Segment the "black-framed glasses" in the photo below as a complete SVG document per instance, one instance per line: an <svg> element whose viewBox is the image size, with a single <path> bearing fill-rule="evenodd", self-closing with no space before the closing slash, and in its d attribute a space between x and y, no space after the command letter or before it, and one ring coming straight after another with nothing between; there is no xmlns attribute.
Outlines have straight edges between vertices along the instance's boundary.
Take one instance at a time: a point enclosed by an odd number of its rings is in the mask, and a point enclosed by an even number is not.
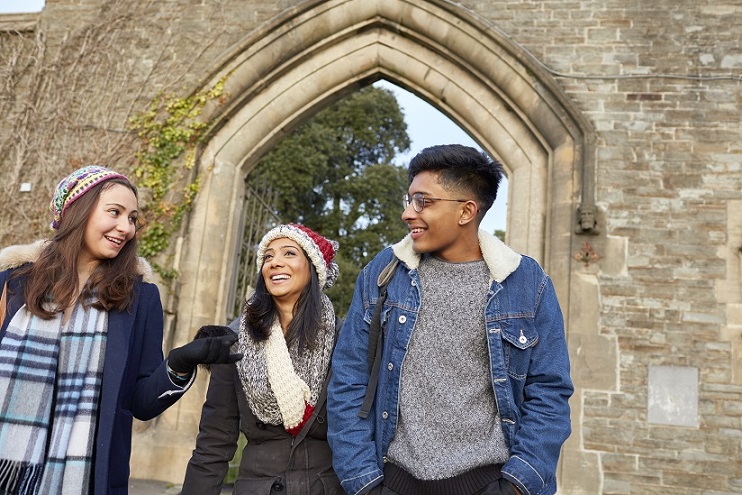
<svg viewBox="0 0 742 495"><path fill-rule="evenodd" d="M411 204L412 204L414 210L418 213L422 212L424 208L434 201L444 201L463 202L467 202L470 200L460 199L437 198L431 197L427 197L420 193L416 193L411 196L409 194L405 194L403 198L403 205L405 209Z"/></svg>

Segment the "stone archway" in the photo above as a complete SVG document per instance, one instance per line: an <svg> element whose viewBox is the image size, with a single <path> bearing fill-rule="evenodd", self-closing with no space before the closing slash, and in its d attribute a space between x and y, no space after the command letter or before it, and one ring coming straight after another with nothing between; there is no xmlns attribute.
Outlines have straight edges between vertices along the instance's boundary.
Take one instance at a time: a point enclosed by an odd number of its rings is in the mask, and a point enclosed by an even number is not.
<svg viewBox="0 0 742 495"><path fill-rule="evenodd" d="M224 106L211 108L209 117L217 122L200 157L200 166L211 170L204 184L192 222L189 245L200 227L215 229L230 247L232 232L223 228L235 222L210 219L209 211L234 212L242 186L241 180L267 150L308 116L362 86L384 78L420 96L449 116L506 165L511 186L508 228L511 245L541 261L551 273L567 274L564 260L570 249L564 235L572 231L574 210L581 194L580 183L586 170L590 176L589 127L548 75L529 55L491 25L461 7L440 0L427 2L350 0L324 2L311 0L291 9L254 32L227 53L205 86L225 77L230 98ZM205 268L204 253L193 253ZM228 249L219 254L227 261L232 254Z"/></svg>
<svg viewBox="0 0 742 495"><path fill-rule="evenodd" d="M227 101L207 108L205 115L215 123L197 161L204 177L179 258L180 285L177 298L178 344L186 341L199 326L223 320L235 255L245 175L274 144L313 113L361 87L384 78L420 96L452 118L487 151L504 162L509 178L508 243L539 260L553 277L568 325L574 214L582 195L592 199L593 191L580 186L592 184L591 129L547 73L527 54L496 28L468 10L444 0L310 0L288 10L250 34L228 52L204 81L205 88L224 78ZM180 480L195 436L203 393L191 392L172 410L165 413L159 428L171 428L181 433L167 436L185 446L169 450L176 461L172 475L158 471L155 477ZM155 443L155 456L167 449L163 435ZM146 469L148 459L142 459L137 470Z"/></svg>

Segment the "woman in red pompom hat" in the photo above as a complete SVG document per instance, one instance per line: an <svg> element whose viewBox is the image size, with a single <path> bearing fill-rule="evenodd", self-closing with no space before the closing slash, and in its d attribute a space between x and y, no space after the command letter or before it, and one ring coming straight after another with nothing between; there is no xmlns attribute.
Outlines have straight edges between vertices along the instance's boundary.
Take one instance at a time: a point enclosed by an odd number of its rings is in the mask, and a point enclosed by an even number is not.
<svg viewBox="0 0 742 495"><path fill-rule="evenodd" d="M344 493L332 468L330 450L326 438L327 428L325 402L330 360L341 321L335 316L331 302L323 290L333 285L338 275L338 265L333 261L339 244L300 224L284 224L271 229L262 239L257 249L257 265L260 276L254 292L246 302L242 316L230 326L239 331L238 351L245 356L239 364L213 366L206 400L203 406L199 433L194 451L187 468L182 495L220 494L229 463L235 452L240 431L247 437L233 494L266 494L283 491L303 495ZM212 327L214 332L232 332L228 327Z"/></svg>

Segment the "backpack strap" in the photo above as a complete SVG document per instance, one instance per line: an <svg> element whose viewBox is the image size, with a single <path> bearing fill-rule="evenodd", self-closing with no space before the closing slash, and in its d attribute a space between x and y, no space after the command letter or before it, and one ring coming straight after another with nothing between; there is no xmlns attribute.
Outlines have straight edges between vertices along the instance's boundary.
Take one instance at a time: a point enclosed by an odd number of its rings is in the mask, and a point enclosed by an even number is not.
<svg viewBox="0 0 742 495"><path fill-rule="evenodd" d="M381 314L387 295L387 286L390 281L399 262L398 258L394 256L387 266L381 272L377 280L377 284L379 288L379 294L370 325L369 333L368 352L368 362L370 373L365 398L360 410L358 416L363 419L367 418L374 400L377 387L381 362L381 357L383 350L383 329L381 325Z"/></svg>

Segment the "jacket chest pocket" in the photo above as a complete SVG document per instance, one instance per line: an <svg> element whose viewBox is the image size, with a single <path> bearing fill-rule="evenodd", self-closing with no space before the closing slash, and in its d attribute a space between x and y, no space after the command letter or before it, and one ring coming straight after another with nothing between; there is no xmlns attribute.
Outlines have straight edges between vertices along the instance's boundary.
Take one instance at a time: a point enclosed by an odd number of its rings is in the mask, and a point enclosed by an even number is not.
<svg viewBox="0 0 742 495"><path fill-rule="evenodd" d="M538 342L538 335L532 318L512 318L504 320L500 323L505 365L511 377L520 380L525 380L529 367L530 355L533 349Z"/></svg>

